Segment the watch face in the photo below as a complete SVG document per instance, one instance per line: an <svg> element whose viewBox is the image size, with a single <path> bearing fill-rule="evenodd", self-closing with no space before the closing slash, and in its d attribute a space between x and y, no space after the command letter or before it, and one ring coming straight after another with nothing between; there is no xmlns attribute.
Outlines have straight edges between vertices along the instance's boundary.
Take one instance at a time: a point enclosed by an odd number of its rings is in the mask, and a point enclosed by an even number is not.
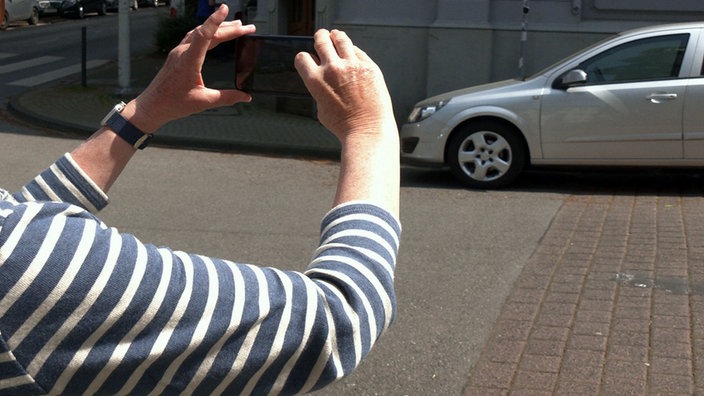
<svg viewBox="0 0 704 396"><path fill-rule="evenodd" d="M122 112L126 105L124 102L119 102L121 103L116 104L110 112L105 116L101 122L101 126L105 126L108 120L113 114Z"/></svg>
<svg viewBox="0 0 704 396"><path fill-rule="evenodd" d="M117 111L117 106L116 106L103 118L100 124L102 126L106 126L108 121Z"/></svg>

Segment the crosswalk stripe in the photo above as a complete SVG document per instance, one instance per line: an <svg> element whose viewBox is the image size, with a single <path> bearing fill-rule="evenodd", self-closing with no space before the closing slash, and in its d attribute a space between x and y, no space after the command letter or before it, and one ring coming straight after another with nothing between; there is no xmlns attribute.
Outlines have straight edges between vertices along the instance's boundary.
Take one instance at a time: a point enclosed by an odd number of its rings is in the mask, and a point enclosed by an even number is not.
<svg viewBox="0 0 704 396"><path fill-rule="evenodd" d="M16 86L31 87L51 81L77 73L81 71L81 65L79 64L74 65L55 70L23 79L18 80L8 83L8 85ZM99 60L90 60L86 62L86 68L91 69L105 64L109 62L108 60Z"/></svg>
<svg viewBox="0 0 704 396"><path fill-rule="evenodd" d="M62 57L50 56L42 56L40 57L34 58L23 61L18 62L0 66L0 74L3 74L20 70L53 62L59 60L63 59Z"/></svg>

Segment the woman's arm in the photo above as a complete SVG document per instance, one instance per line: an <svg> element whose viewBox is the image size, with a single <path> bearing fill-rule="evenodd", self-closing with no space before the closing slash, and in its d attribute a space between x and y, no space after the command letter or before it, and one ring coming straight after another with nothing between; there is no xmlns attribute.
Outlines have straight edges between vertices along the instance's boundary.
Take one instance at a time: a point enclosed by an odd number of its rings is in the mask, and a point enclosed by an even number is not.
<svg viewBox="0 0 704 396"><path fill-rule="evenodd" d="M319 120L341 141L342 150L340 176L334 205L352 201L369 201L382 207L398 217L400 179L398 130L394 119L391 101L381 70L362 50L355 46L344 32L321 30L315 34L315 47L318 54L317 58L307 53L300 53L296 58L296 67L317 103Z"/></svg>
<svg viewBox="0 0 704 396"><path fill-rule="evenodd" d="M251 100L250 96L244 92L233 90L216 90L205 87L201 73L201 67L207 51L220 43L256 31L253 25L242 25L241 21L223 22L227 14L227 6L217 9L205 23L187 34L181 43L170 52L164 65L149 86L136 98L128 103L121 113L124 118L145 133L152 133L166 123L207 109ZM136 151L134 147L118 136L109 127L101 127L97 132L71 152L71 156L89 177L106 193L111 187Z"/></svg>

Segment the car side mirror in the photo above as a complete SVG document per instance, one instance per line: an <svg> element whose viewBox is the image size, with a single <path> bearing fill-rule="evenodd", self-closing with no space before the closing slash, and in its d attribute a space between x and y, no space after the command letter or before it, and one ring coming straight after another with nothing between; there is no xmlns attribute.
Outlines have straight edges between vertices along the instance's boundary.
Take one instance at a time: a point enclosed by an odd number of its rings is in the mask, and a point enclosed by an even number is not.
<svg viewBox="0 0 704 396"><path fill-rule="evenodd" d="M562 79L561 83L562 87L568 88L576 85L586 83L587 81L587 73L580 69L574 69L565 74Z"/></svg>

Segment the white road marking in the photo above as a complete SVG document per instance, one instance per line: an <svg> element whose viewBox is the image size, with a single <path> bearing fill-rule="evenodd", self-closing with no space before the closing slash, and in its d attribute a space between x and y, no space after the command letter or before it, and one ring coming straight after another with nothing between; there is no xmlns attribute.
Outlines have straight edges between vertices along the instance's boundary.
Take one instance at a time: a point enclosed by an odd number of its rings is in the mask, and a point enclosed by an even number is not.
<svg viewBox="0 0 704 396"><path fill-rule="evenodd" d="M81 71L81 64L76 64L70 66L37 75L27 78L9 82L8 85L16 86L31 87L51 81L77 73ZM98 59L96 60L90 60L86 62L86 68L91 69L105 64L109 62L109 60L104 60Z"/></svg>
<svg viewBox="0 0 704 396"><path fill-rule="evenodd" d="M53 62L63 59L62 57L50 56L43 56L35 58L0 66L0 74L4 74L20 70Z"/></svg>

